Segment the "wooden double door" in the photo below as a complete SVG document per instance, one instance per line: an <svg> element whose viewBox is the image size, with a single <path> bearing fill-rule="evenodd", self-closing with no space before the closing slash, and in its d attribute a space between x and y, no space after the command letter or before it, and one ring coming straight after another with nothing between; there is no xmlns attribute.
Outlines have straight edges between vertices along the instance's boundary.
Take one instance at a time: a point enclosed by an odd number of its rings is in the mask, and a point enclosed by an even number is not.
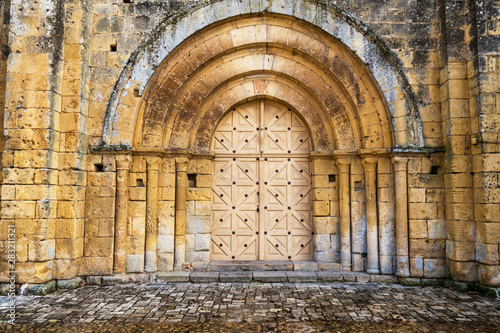
<svg viewBox="0 0 500 333"><path fill-rule="evenodd" d="M311 162L309 157L312 145L308 129L298 115L286 106L266 100L258 100L241 105L230 111L223 119L217 128L213 141L212 147L215 154L212 184L212 209L211 246L212 260L312 260L314 252L312 241L313 232L312 223Z"/></svg>

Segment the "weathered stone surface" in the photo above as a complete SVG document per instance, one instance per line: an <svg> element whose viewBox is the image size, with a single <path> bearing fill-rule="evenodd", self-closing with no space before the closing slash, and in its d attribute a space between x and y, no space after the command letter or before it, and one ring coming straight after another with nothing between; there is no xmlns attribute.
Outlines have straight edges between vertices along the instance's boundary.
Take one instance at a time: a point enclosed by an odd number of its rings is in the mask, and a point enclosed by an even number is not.
<svg viewBox="0 0 500 333"><path fill-rule="evenodd" d="M163 282L169 283L178 282L189 282L190 280L190 272L189 272L173 271L175 272L171 272L159 273L157 276L157 280Z"/></svg>
<svg viewBox="0 0 500 333"><path fill-rule="evenodd" d="M286 282L287 280L287 273L289 272L279 272L281 271L271 272L266 271L260 272L257 271L253 272L253 277L254 281L259 282Z"/></svg>
<svg viewBox="0 0 500 333"><path fill-rule="evenodd" d="M67 280L57 280L57 281L56 285L58 289L73 289L78 288L83 281L85 281L80 277L78 277L73 279Z"/></svg>
<svg viewBox="0 0 500 333"><path fill-rule="evenodd" d="M190 280L191 282L200 283L207 283L218 282L219 280L219 273L217 272L194 272L190 274Z"/></svg>
<svg viewBox="0 0 500 333"><path fill-rule="evenodd" d="M341 272L336 272L325 271L321 272L318 272L316 273L319 281L329 282L338 281L342 281L343 277Z"/></svg>
<svg viewBox="0 0 500 333"><path fill-rule="evenodd" d="M234 271L236 272L221 272L219 276L219 278L220 282L224 283L241 282L245 283L246 282L251 282L252 280L252 272L240 272Z"/></svg>
<svg viewBox="0 0 500 333"><path fill-rule="evenodd" d="M56 282L54 281L50 281L42 284L24 284L20 287L19 292L22 295L46 295L56 290Z"/></svg>
<svg viewBox="0 0 500 333"><path fill-rule="evenodd" d="M295 283L316 282L318 278L316 273L314 272L305 272L298 271L296 272L286 272L286 276L287 276L289 282Z"/></svg>

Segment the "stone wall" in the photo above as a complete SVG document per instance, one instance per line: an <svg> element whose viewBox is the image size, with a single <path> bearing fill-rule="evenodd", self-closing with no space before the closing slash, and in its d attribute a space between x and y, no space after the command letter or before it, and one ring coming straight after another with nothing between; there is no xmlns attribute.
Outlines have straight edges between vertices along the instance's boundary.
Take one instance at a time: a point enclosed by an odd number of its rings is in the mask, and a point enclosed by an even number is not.
<svg viewBox="0 0 500 333"><path fill-rule="evenodd" d="M163 33L156 28L174 14L189 11L215 1L118 1L56 0L32 1L9 0L1 2L0 106L2 110L0 148L2 152L0 246L2 256L0 282L6 282L6 226L16 224L18 282L40 283L54 279L70 279L79 275L110 275L117 272L142 273L147 267L148 217L157 222L155 266L159 272L175 269L176 238L185 236L185 262L203 265L210 260L211 159L199 155L190 160L184 178L177 178L179 158L190 158L189 152L127 151L132 147L102 147L109 105L113 93L126 79L123 73L150 44ZM368 267L370 238L367 196L375 193L377 204L379 272L394 275L398 266L397 239L404 240L411 278L447 278L496 286L500 285L500 154L498 149L500 52L500 5L495 0L465 1L432 0L416 1L391 0L385 1L341 0L336 1L318 1L318 8L341 12L344 20L364 31L368 39L386 50L390 65L404 73L405 81L397 83L412 92L392 105L381 104L388 110L411 110L414 104L424 140L419 152L388 150L382 154L370 152L349 157L348 182L349 209L352 271L365 271ZM342 235L340 173L336 158L314 159L314 212L316 261L341 264ZM396 169L389 158L403 155L407 176L407 237L399 238L396 220L402 216L395 208ZM125 214L120 215L118 184L120 177L117 161L124 156L130 159L125 198ZM140 106L143 91L130 87L120 98L126 110ZM375 192L368 186L366 157L377 156ZM186 182L186 207L176 207L178 181ZM370 138L370 121L381 122L374 113L360 133L364 146ZM133 112L110 115L133 128L136 120L129 117ZM406 128L408 117L391 118L393 129ZM394 130L394 142L407 142L409 133ZM354 107L370 109L369 101L358 95ZM148 192L148 183L157 171L157 193ZM117 266L122 246L126 249L123 270ZM116 246L122 229L126 232L125 245ZM184 234L175 217L183 214L185 218ZM148 167L154 158L160 158L158 170ZM264 1L250 1L248 6L273 5ZM310 22L327 24L317 17ZM151 205L152 194L158 201ZM150 59L153 64L164 59Z"/></svg>

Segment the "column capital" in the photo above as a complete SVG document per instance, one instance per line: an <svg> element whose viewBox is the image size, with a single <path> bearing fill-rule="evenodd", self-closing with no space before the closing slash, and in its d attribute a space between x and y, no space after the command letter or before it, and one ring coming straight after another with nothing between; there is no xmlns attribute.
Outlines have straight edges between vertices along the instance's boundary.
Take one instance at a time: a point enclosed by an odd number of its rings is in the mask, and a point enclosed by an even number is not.
<svg viewBox="0 0 500 333"><path fill-rule="evenodd" d="M189 159L185 157L180 157L175 159L176 171L187 172L188 165L189 163Z"/></svg>
<svg viewBox="0 0 500 333"><path fill-rule="evenodd" d="M366 168L370 168L375 167L375 166L378 162L378 158L374 157L363 157L361 160L364 167Z"/></svg>
<svg viewBox="0 0 500 333"><path fill-rule="evenodd" d="M115 158L116 165L116 169L121 170L125 169L129 169L130 167L131 158L130 155L117 155Z"/></svg>
<svg viewBox="0 0 500 333"><path fill-rule="evenodd" d="M161 161L162 163L162 158L158 157L154 156L156 157L148 157L146 160L148 170L159 170L160 166Z"/></svg>
<svg viewBox="0 0 500 333"><path fill-rule="evenodd" d="M391 158L391 160L395 167L395 170L402 171L406 171L407 169L407 158L405 157L396 156Z"/></svg>

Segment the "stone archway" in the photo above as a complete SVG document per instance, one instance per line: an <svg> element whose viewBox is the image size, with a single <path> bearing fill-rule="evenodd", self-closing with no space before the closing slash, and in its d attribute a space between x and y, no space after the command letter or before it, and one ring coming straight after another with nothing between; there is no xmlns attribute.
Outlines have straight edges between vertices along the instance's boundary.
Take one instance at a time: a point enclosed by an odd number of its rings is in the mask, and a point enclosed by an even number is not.
<svg viewBox="0 0 500 333"><path fill-rule="evenodd" d="M307 124L314 149L311 155L312 197L312 249L316 262L339 265L345 270L392 274L396 257L395 244L398 236L398 267L402 275L407 274L408 256L406 195L404 182L400 182L397 200L388 196L378 198L377 193L393 191L394 179L391 158L395 149L406 147L421 147L423 143L420 120L404 75L388 51L361 26L330 6L321 6L310 0L299 1L302 5L289 12L286 1L273 1L266 5L259 3L258 13L238 2L220 0L178 16L158 27L157 33L134 55L122 74L109 104L103 136L103 144L135 150L133 154L147 158L146 264L152 272L156 269L156 239L158 218L158 184L161 172L160 163L167 161L174 166L175 208L172 230L175 234L163 235L162 239L172 239L175 268L180 269L185 262L209 262L210 219L203 215L212 196L209 183L218 179L205 167L212 164L212 138L228 109L246 102L266 100L292 106L297 115ZM404 179L406 168L405 159L396 159L397 179ZM229 17L224 6L237 6L239 15ZM232 257L236 248L230 235L226 245L235 247L226 256ZM194 183L199 177L204 185L190 187L188 180ZM281 258L292 256L285 252L280 254Z"/></svg>

